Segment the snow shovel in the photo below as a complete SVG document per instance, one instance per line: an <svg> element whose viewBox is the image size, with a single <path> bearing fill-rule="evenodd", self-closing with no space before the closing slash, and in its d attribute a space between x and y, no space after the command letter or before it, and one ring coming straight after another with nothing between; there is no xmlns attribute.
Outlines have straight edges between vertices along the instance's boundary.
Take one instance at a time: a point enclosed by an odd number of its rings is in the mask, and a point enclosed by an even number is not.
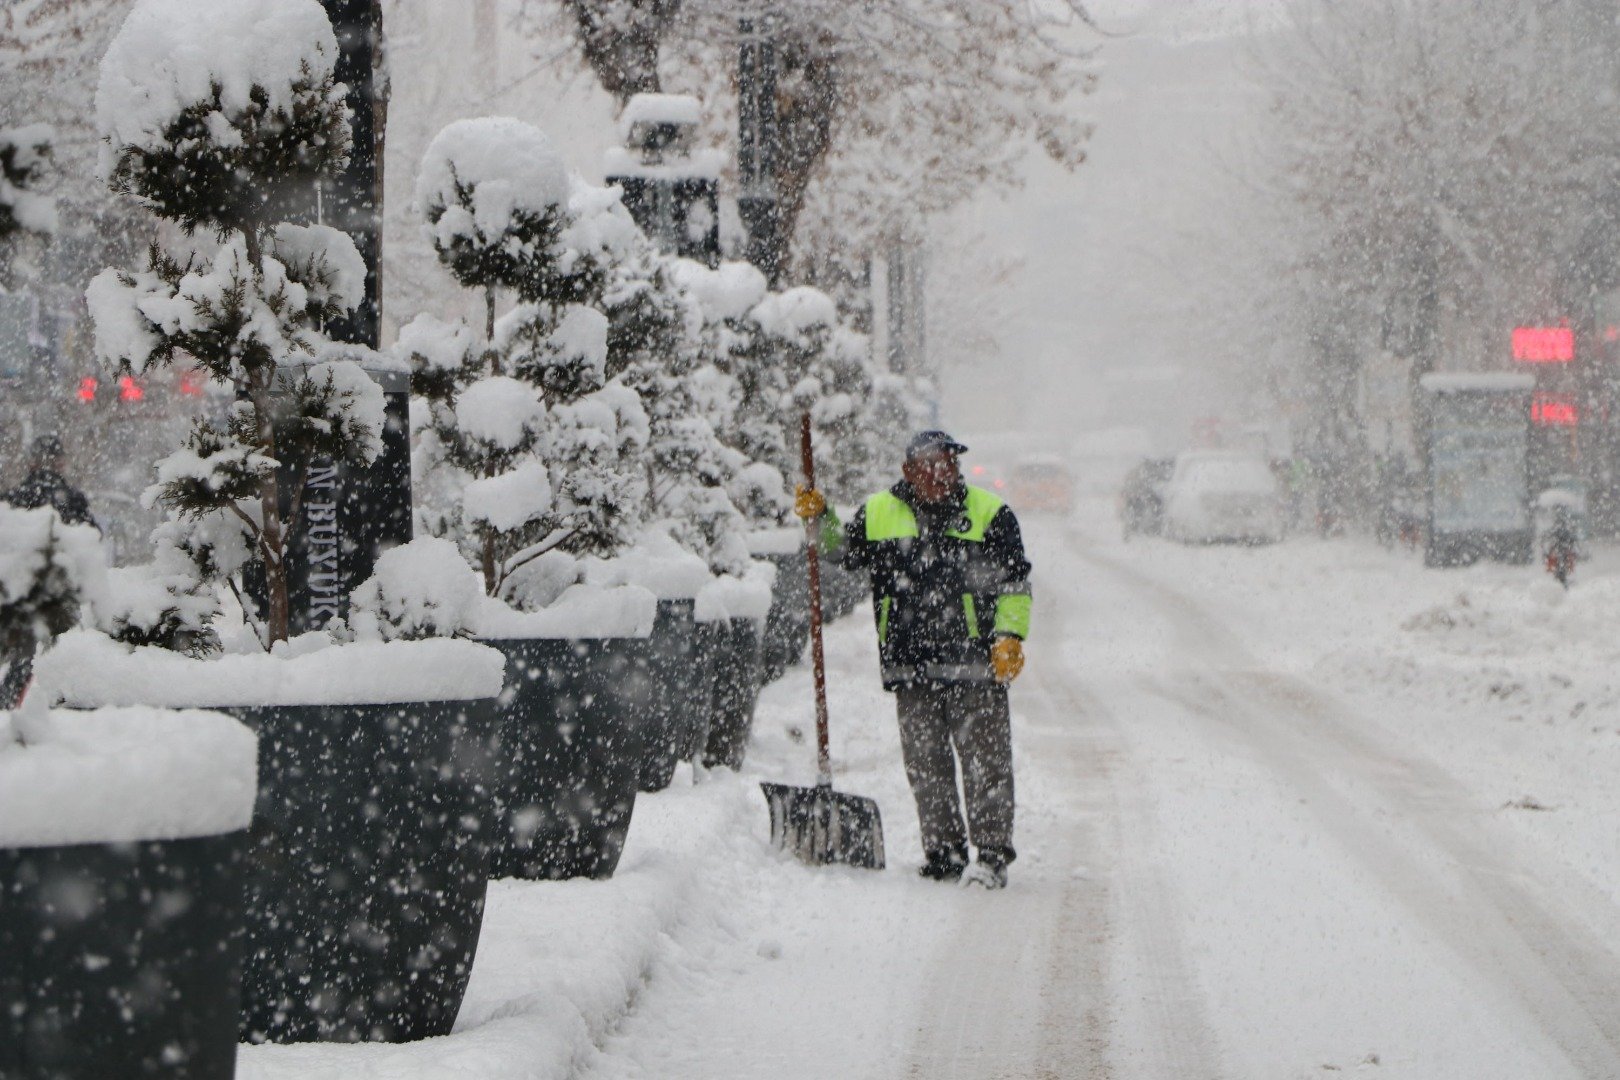
<svg viewBox="0 0 1620 1080"><path fill-rule="evenodd" d="M806 522L810 601L810 632L815 693L818 759L818 781L810 788L770 783L761 783L771 814L771 837L773 845L812 865L842 863L860 868L881 870L886 866L879 808L873 799L834 791L832 785L822 629L818 523L813 519ZM815 488L810 416L806 412L801 419L801 459L806 486Z"/></svg>

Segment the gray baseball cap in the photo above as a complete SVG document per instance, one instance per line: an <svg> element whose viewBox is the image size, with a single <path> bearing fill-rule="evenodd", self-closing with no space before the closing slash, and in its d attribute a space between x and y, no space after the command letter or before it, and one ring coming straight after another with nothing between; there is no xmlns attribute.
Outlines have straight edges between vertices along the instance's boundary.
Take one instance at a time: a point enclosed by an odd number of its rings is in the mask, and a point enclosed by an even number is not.
<svg viewBox="0 0 1620 1080"><path fill-rule="evenodd" d="M940 451L945 451L957 454L965 453L969 448L956 440L946 432L941 430L925 430L915 435L908 444L906 450L906 460Z"/></svg>

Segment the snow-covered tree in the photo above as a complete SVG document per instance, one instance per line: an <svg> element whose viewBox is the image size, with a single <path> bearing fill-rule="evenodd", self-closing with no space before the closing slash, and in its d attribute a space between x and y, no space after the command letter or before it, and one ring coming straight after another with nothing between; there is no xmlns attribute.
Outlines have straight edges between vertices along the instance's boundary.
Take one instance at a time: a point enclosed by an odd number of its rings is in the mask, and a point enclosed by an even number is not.
<svg viewBox="0 0 1620 1080"><path fill-rule="evenodd" d="M1489 0L1345 4L1324 1L1296 5L1294 24L1260 60L1272 101L1268 136L1255 157L1261 208L1242 240L1267 256L1275 288L1251 289L1269 305L1255 320L1291 333L1305 362L1289 381L1311 417L1304 440L1323 456L1354 466L1366 454L1357 397L1363 362L1390 353L1406 363L1414 393L1421 376L1452 356L1470 362L1503 354L1507 331L1517 323L1587 317L1594 294L1620 285L1620 136L1608 120L1620 76L1620 33L1611 6L1590 0L1548 5Z"/></svg>
<svg viewBox="0 0 1620 1080"><path fill-rule="evenodd" d="M486 290L488 318L483 333L423 316L404 329L399 348L413 365L413 386L419 398L416 463L433 508L428 528L457 539L483 573L487 593L512 599L511 575L549 551L608 556L630 543L640 519L646 484L639 460L646 444L646 418L638 395L608 372L608 317L598 308L609 267L636 231L614 193L570 178L542 131L516 120L486 117L450 124L430 145L419 176L417 200L439 259L464 286ZM519 303L497 320L497 288L513 292Z"/></svg>
<svg viewBox="0 0 1620 1080"><path fill-rule="evenodd" d="M334 228L283 223L277 215L306 201L315 181L345 164L350 132L342 88L332 73L338 50L331 25L318 0L218 0L202 7L179 0L138 0L106 54L97 96L97 116L104 143L100 170L112 188L181 230L192 242L172 252L155 243L141 268L103 271L87 289L99 357L114 370L139 373L181 361L234 388L238 397L223 423L200 419L184 446L158 464L158 483L149 493L185 522L234 518L254 556L265 567L267 647L288 637L289 615L285 554L301 519L302 477L313 457L367 464L380 452L383 393L352 357L352 347L336 346L321 333L324 322L362 302L366 267L350 239ZM294 479L284 492L279 473L285 467Z"/></svg>
<svg viewBox="0 0 1620 1080"><path fill-rule="evenodd" d="M678 261L673 268L683 288L693 297L704 320L698 332L703 363L691 374L690 385L694 406L709 422L722 443L734 454L727 483L730 500L754 525L777 525L790 509L788 478L796 473L797 459L791 454L783 404L790 388L784 367L774 362L753 312L770 293L764 273L744 262L723 262L713 270L692 261Z"/></svg>
<svg viewBox="0 0 1620 1080"><path fill-rule="evenodd" d="M646 461L649 496L648 516L665 522L680 546L704 558L714 572L740 574L747 570L746 521L727 493L727 484L746 459L724 445L700 400L707 377L703 312L696 298L681 285L677 262L644 243L639 251L615 267L604 300L610 318L609 367L641 396L649 417L649 450Z"/></svg>
<svg viewBox="0 0 1620 1080"><path fill-rule="evenodd" d="M777 60L778 176L783 228L791 240L805 217L835 224L841 247L871 250L898 226L956 204L987 185L1015 186L1018 162L1031 141L1069 167L1082 162L1090 130L1073 118L1072 97L1093 85L1086 58L1069 43L1072 25L1090 20L1079 0L1034 5L1021 0L883 0L855 5L839 0L525 0L525 7L549 53L558 32L572 32L592 73L622 103L635 93L661 90L694 93L712 105L711 136L720 144L735 130L735 109L728 106L744 19L775 41Z"/></svg>

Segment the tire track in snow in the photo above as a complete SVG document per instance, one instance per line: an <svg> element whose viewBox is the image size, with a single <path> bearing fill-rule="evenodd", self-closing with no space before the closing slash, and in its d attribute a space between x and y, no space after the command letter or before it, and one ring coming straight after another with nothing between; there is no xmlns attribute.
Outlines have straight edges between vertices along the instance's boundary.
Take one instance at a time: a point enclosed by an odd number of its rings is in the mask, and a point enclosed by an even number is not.
<svg viewBox="0 0 1620 1080"><path fill-rule="evenodd" d="M903 1075L918 1080L1113 1080L1116 1076L1192 1080L1214 1076L1212 1045L1179 943L1174 899L1151 864L1119 857L1124 845L1142 845L1153 830L1150 807L1136 778L1141 766L1125 760L1117 715L1062 667L1069 603L1062 597L1038 600L1042 632L1033 644L1030 673L1014 694L1020 791L1019 846L1027 853L1006 893L971 897L958 926L926 975L931 987ZM1113 1041L1118 971L1125 965L1143 985L1142 1000L1153 1032L1146 1062L1136 1060L1122 1073ZM1044 865L1027 866L1034 854Z"/></svg>
<svg viewBox="0 0 1620 1080"><path fill-rule="evenodd" d="M1263 670L1232 632L1188 597L1112 559L1078 548L1085 559L1131 585L1171 619L1194 669L1170 679L1144 679L1147 688L1197 717L1305 795L1316 818L1410 912L1505 997L1516 1002L1586 1076L1620 1076L1620 960L1612 949L1617 914L1610 902L1589 885L1541 859L1518 838L1490 829L1477 799L1437 764L1399 754L1369 735L1343 707L1297 678Z"/></svg>

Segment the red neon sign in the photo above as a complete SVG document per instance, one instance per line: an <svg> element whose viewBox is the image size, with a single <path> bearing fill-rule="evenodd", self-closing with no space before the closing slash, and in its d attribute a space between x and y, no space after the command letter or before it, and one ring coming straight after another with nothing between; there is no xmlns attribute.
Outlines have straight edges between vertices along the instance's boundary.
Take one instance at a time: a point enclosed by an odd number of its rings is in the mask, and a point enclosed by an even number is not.
<svg viewBox="0 0 1620 1080"><path fill-rule="evenodd" d="M1566 327L1517 327L1512 332L1513 358L1518 361L1532 363L1559 363L1572 361L1574 357L1574 340L1573 329Z"/></svg>
<svg viewBox="0 0 1620 1080"><path fill-rule="evenodd" d="M91 402L96 396L99 384L97 379L93 377L84 377L80 381L76 394L80 401Z"/></svg>
<svg viewBox="0 0 1620 1080"><path fill-rule="evenodd" d="M142 400L145 396L145 392L132 376L124 375L118 379L120 399L127 402L134 402Z"/></svg>
<svg viewBox="0 0 1620 1080"><path fill-rule="evenodd" d="M1539 393L1532 399L1531 412L1532 422L1540 426L1570 427L1577 426L1579 421L1578 407L1572 395Z"/></svg>

